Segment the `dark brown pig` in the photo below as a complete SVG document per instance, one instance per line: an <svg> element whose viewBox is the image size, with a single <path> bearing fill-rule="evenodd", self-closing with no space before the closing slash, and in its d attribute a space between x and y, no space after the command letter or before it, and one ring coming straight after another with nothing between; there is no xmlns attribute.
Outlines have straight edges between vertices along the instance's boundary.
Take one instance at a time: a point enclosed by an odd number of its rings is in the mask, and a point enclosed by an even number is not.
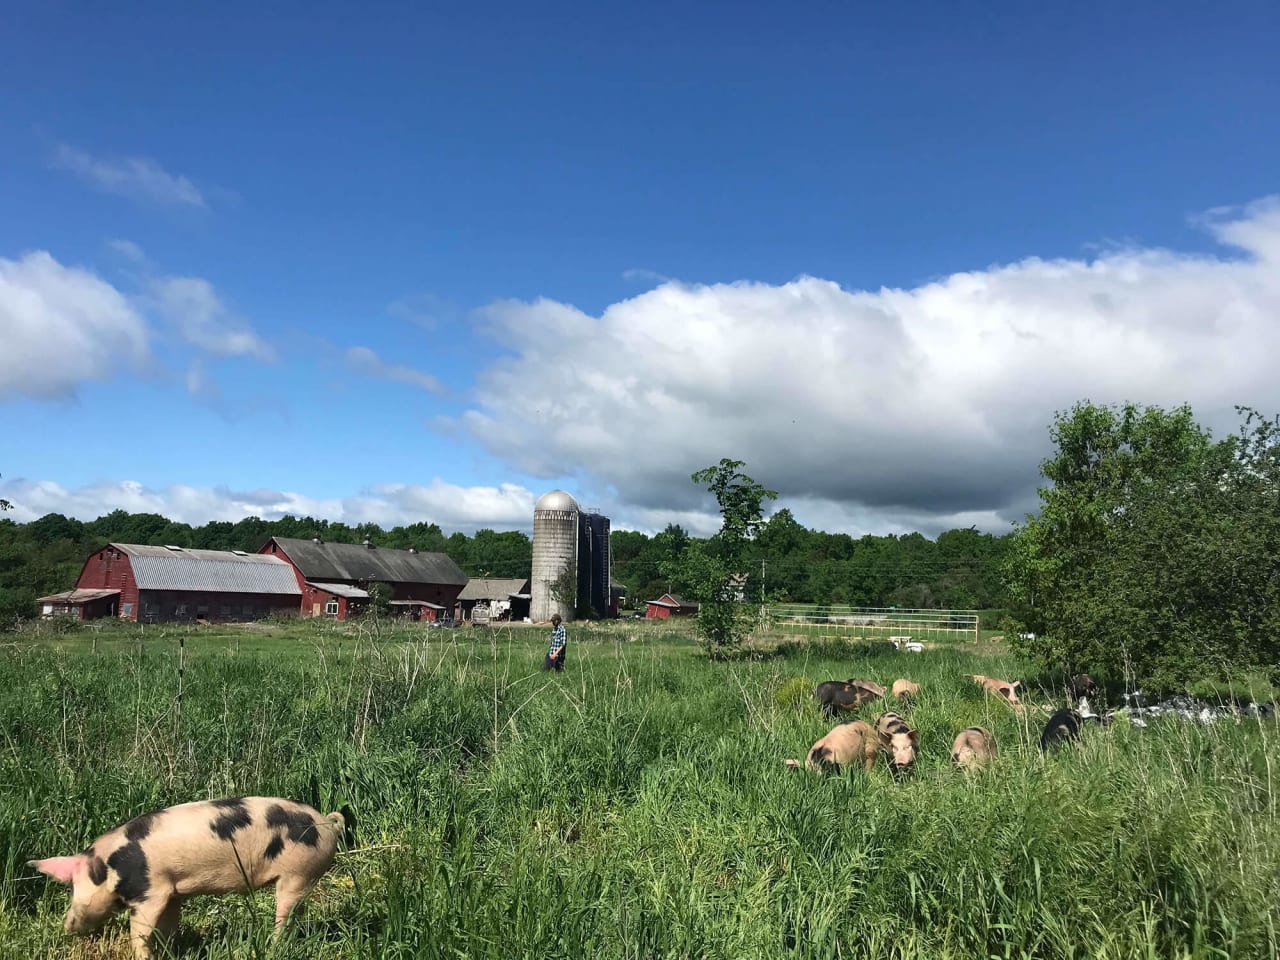
<svg viewBox="0 0 1280 960"><path fill-rule="evenodd" d="M826 681L818 684L815 688L814 695L821 707L824 717L833 718L839 713L855 710L867 701L884 697L885 688L868 680L851 679L843 681Z"/></svg>
<svg viewBox="0 0 1280 960"><path fill-rule="evenodd" d="M244 797L182 804L140 816L98 838L82 854L31 861L33 867L73 889L64 927L70 933L86 933L96 928L113 913L127 907L131 915L131 937L135 958L150 957L149 942L153 931L170 938L177 930L182 901L188 896L253 890L275 884L277 931L334 860L338 832L344 828L343 814L322 815L306 805L282 798Z"/></svg>

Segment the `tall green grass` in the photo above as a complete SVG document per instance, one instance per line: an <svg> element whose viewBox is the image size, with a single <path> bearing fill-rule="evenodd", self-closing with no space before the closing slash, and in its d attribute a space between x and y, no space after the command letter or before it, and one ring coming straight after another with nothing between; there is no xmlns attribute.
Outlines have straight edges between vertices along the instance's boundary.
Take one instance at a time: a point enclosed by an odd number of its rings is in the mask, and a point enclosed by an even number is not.
<svg viewBox="0 0 1280 960"><path fill-rule="evenodd" d="M1274 958L1279 948L1280 838L1273 778L1280 769L1275 726L1257 723L1118 725L1044 760L1036 745L1045 714L1018 714L982 695L965 674L1021 676L1016 660L946 648L915 655L787 644L785 655L710 666L687 638L652 626L574 627L565 674L540 673L543 631L409 631L303 624L269 632L110 631L6 646L0 660L0 956L127 957L124 917L91 940L73 940L60 931L65 892L31 876L26 859L80 850L98 834L141 811L198 798L257 793L291 795L328 811L348 802L359 816L359 843L320 884L296 933L272 947L270 895L197 899L186 907L178 955L203 958L500 957ZM829 728L810 699L778 694L786 682L851 677L915 679L923 686L910 720L922 733L918 770L899 783L883 768L822 779L783 768ZM968 778L948 768L951 737L972 722L995 731L1002 754L992 769Z"/></svg>

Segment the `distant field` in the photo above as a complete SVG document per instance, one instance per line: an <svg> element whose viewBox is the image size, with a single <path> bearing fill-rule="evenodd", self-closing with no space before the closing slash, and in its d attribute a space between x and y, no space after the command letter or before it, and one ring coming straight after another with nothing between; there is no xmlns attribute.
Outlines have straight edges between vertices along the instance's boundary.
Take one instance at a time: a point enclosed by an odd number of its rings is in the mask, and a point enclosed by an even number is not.
<svg viewBox="0 0 1280 960"><path fill-rule="evenodd" d="M319 623L197 629L111 626L98 632L0 639L0 957L128 957L123 916L93 940L72 939L60 932L66 894L32 875L27 858L81 850L95 835L140 812L196 798L279 792L331 810L349 802L359 817L359 846L320 884L298 933L270 952L270 897L205 899L187 906L178 956L207 958L503 957L1274 958L1279 951L1280 839L1274 772L1280 769L1277 727L1256 722L1205 727L1166 720L1141 730L1122 725L1046 761L1035 746L1045 714L1016 715L962 678L973 671L1035 683L1016 659L994 646L947 645L919 654L875 651L842 642L787 642L783 632L756 639L755 658L712 666L699 656L686 624L571 625L568 668L562 677L539 672L545 629L431 630ZM918 770L899 784L883 769L822 780L782 768L829 728L804 692L815 680L851 677L918 680L923 693L910 718L922 735ZM974 722L995 730L1003 753L994 770L966 780L946 760L953 733Z"/></svg>

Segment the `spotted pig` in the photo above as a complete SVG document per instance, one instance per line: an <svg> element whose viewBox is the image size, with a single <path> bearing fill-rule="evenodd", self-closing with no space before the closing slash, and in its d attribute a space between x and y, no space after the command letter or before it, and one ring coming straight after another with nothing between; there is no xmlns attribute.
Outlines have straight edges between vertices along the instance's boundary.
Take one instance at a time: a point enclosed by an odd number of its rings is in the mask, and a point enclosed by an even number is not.
<svg viewBox="0 0 1280 960"><path fill-rule="evenodd" d="M812 772L828 773L834 772L860 761L868 772L873 768L877 754L877 747L874 730L862 720L836 726L825 736L813 744L803 766ZM789 759L784 762L788 767L797 768L802 766L799 760Z"/></svg>
<svg viewBox="0 0 1280 960"><path fill-rule="evenodd" d="M135 958L149 958L152 932L171 937L177 930L182 901L188 896L253 890L275 884L277 931L334 860L338 832L345 826L342 814L323 816L308 806L284 798L242 797L182 804L139 816L99 837L82 854L31 861L33 867L73 889L64 927L70 933L87 933L102 924L112 913L127 907L131 916L131 940Z"/></svg>
<svg viewBox="0 0 1280 960"><path fill-rule="evenodd" d="M896 774L908 771L914 765L918 743L918 732L908 726L901 716L893 712L885 712L877 721L875 729L881 746L889 756L891 767Z"/></svg>

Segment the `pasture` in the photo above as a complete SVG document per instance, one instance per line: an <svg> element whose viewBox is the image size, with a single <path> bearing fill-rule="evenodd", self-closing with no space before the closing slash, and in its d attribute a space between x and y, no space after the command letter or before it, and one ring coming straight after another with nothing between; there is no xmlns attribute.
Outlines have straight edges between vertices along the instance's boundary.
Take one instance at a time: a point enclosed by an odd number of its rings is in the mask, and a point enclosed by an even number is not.
<svg viewBox="0 0 1280 960"><path fill-rule="evenodd" d="M319 884L296 931L272 947L270 894L197 900L187 906L176 955L193 958L522 957L1273 958L1280 952L1280 835L1274 778L1280 768L1275 722L1196 724L1161 718L1143 731L1120 722L1045 760L1036 746L1046 713L1016 714L964 678L972 672L1023 680L1023 701L1048 703L1022 665L994 644L945 646L918 654L791 642L776 655L708 665L682 628L626 623L572 626L565 674L540 673L545 630L453 631L304 623L274 628L112 629L47 637L11 636L0 656L0 957L127 958L127 917L117 916L96 938L70 938L60 930L67 894L24 865L28 858L77 852L98 834L136 814L191 799L252 794L293 796L328 812L347 802L358 817L358 843ZM909 718L922 737L917 770L899 783L882 767L821 778L783 768L830 728L808 695L814 680L858 677L917 680L922 690ZM949 769L948 751L955 732L982 723L998 737L1001 757L990 770L968 777Z"/></svg>

